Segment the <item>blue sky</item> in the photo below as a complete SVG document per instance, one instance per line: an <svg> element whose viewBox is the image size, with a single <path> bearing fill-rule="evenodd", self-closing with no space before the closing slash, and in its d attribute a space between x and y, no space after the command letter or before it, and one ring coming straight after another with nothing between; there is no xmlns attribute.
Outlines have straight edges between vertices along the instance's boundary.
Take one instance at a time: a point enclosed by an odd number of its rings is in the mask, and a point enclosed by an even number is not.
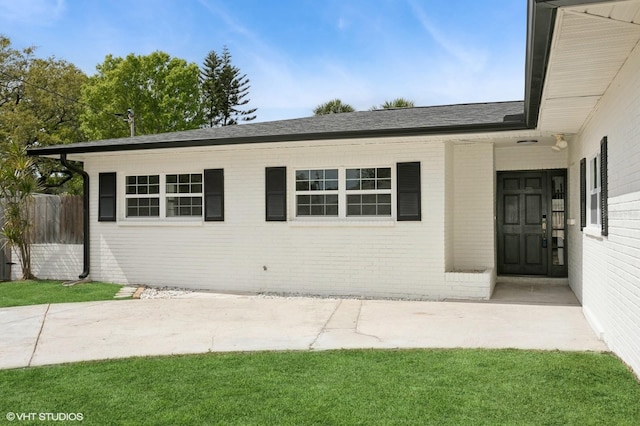
<svg viewBox="0 0 640 426"><path fill-rule="evenodd" d="M517 100L523 99L526 22L526 0L154 0L0 0L0 32L10 38L14 47L38 46L38 56L52 56L72 62L90 76L107 55L147 54L158 50L200 65L210 49L220 52L226 44L232 54L233 62L251 79L250 106L257 107L258 122L309 116L316 105L337 97L363 111L397 97L411 99L419 106L474 102Z"/></svg>

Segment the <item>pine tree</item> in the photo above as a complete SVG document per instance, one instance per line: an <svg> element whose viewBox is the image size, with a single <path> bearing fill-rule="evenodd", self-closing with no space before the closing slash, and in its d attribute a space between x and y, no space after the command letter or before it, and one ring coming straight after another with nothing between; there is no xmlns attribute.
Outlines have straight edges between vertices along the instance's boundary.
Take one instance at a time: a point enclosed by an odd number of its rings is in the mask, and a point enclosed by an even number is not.
<svg viewBox="0 0 640 426"><path fill-rule="evenodd" d="M231 55L225 45L221 55L214 51L209 52L204 61L200 76L203 107L204 115L207 125L211 127L233 125L241 121L250 121L255 119L256 108L244 110L239 109L250 101L246 99L250 85L246 74L241 74L239 69L231 64Z"/></svg>

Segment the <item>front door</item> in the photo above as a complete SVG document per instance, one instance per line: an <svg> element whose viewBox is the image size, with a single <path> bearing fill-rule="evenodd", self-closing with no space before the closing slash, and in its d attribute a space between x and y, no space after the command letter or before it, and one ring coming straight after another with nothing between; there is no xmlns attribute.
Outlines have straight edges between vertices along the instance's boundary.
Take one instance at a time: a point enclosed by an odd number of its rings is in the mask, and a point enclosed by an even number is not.
<svg viewBox="0 0 640 426"><path fill-rule="evenodd" d="M561 276L566 276L566 254L564 237L565 223L564 212L565 208L566 170L549 171L497 172L497 192L498 274Z"/></svg>
<svg viewBox="0 0 640 426"><path fill-rule="evenodd" d="M547 263L545 253L545 241L543 229L543 222L546 218L545 213L547 209L544 172L511 172L498 174L498 255L499 274L546 275L547 271Z"/></svg>

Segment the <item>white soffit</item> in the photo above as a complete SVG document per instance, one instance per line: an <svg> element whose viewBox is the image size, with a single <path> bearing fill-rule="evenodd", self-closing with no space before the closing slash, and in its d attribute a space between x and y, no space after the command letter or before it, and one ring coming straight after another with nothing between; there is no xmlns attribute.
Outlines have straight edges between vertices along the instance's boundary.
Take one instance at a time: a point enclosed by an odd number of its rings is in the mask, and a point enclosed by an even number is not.
<svg viewBox="0 0 640 426"><path fill-rule="evenodd" d="M558 12L545 83L538 126L539 130L568 133L577 133L611 83L630 54L640 41L640 0L633 0L562 9Z"/></svg>

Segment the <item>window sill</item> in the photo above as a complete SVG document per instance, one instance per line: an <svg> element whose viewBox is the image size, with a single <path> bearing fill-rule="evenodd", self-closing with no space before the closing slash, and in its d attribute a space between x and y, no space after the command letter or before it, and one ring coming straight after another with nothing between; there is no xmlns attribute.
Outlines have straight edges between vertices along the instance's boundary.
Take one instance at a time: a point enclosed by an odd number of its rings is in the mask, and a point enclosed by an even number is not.
<svg viewBox="0 0 640 426"><path fill-rule="evenodd" d="M343 219L327 220L304 220L296 219L288 222L290 227L395 227L396 221L392 219L376 220L347 220Z"/></svg>
<svg viewBox="0 0 640 426"><path fill-rule="evenodd" d="M120 220L117 222L118 226L127 227L203 227L204 221L200 219L197 220L185 221L150 220L149 221L133 220Z"/></svg>
<svg viewBox="0 0 640 426"><path fill-rule="evenodd" d="M582 231L585 236L601 241L605 238L601 235L601 231L600 227L586 226Z"/></svg>

